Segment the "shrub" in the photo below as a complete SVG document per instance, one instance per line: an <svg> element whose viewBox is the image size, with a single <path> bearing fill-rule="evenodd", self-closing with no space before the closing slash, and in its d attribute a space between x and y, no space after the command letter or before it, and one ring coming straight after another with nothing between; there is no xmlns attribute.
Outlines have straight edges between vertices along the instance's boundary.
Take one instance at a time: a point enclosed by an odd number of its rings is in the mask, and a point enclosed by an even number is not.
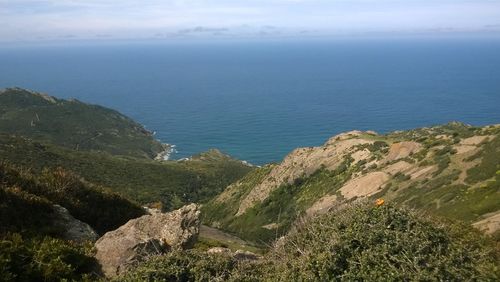
<svg viewBox="0 0 500 282"><path fill-rule="evenodd" d="M241 268L232 276L242 280L252 280L254 268L260 268L262 275L258 280L273 281L392 281L426 280L457 281L471 280L494 281L499 278L498 256L491 242L469 226L425 217L410 211L389 206L376 207L367 203L354 205L339 212L328 214L296 228L274 249L264 262L254 267Z"/></svg>
<svg viewBox="0 0 500 282"><path fill-rule="evenodd" d="M74 217L87 223L99 233L103 233L115 229L133 218L143 215L144 211L141 207L117 195L94 186L83 181L76 175L61 168L52 170L46 169L38 176L31 174L29 171L0 162L0 202L1 220L0 232L10 231L15 232L33 231L46 235L55 235L49 228L52 221L52 204L58 204L66 208Z"/></svg>
<svg viewBox="0 0 500 282"><path fill-rule="evenodd" d="M40 238L25 239L20 234L14 233L0 238L0 280L5 281L46 281L79 280L90 279L95 263L94 259L90 255L90 247L73 244L66 241L48 237Z"/></svg>
<svg viewBox="0 0 500 282"><path fill-rule="evenodd" d="M117 278L116 281L225 281L229 278L231 273L238 264L230 256L214 254L208 254L194 250L188 251L177 251L161 256L154 257L143 263L133 270L122 276Z"/></svg>

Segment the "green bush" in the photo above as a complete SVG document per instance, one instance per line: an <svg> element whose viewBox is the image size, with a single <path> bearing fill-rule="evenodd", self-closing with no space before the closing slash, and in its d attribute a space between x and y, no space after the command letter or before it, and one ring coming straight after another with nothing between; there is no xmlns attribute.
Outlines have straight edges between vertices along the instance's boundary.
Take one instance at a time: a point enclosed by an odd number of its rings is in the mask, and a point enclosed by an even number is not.
<svg viewBox="0 0 500 282"><path fill-rule="evenodd" d="M78 176L61 168L51 170L45 169L40 176L33 175L29 171L4 163L0 163L0 195L4 196L0 198L0 217L1 221L0 232L18 232L31 231L47 235L55 235L49 230L52 216L52 204L58 204L66 208L74 217L87 223L99 233L103 233L115 229L130 220L144 214L143 208L115 194L107 192L82 181Z"/></svg>
<svg viewBox="0 0 500 282"><path fill-rule="evenodd" d="M92 278L92 272L95 266L95 261L91 256L91 249L87 246L73 244L66 241L47 237L41 238L25 239L19 234L9 234L0 238L0 281L50 281L73 280L83 280Z"/></svg>
<svg viewBox="0 0 500 282"><path fill-rule="evenodd" d="M367 203L351 206L341 211L320 217L298 227L283 239L264 261L254 266L247 266L238 270L233 276L240 280L289 281L475 281L498 281L499 277L498 251L490 241L478 232L465 225L428 218L410 211L389 206L376 207ZM255 273L258 268L261 276L256 279Z"/></svg>
<svg viewBox="0 0 500 282"><path fill-rule="evenodd" d="M212 255L194 250L189 251L176 251L163 256L154 257L144 263L140 264L137 268L114 280L117 281L193 281L225 281L229 278L231 273L238 264L230 256L214 254Z"/></svg>

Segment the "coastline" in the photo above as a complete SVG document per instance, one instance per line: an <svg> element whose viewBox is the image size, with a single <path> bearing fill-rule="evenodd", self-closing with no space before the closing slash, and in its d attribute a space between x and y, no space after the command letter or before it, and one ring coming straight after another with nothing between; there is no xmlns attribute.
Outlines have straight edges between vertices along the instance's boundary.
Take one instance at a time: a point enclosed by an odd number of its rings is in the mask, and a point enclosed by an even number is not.
<svg viewBox="0 0 500 282"><path fill-rule="evenodd" d="M177 152L175 148L177 146L175 145L166 143L162 143L163 151L159 152L155 158L153 159L156 160L161 161L165 161L169 160L171 155L176 152Z"/></svg>

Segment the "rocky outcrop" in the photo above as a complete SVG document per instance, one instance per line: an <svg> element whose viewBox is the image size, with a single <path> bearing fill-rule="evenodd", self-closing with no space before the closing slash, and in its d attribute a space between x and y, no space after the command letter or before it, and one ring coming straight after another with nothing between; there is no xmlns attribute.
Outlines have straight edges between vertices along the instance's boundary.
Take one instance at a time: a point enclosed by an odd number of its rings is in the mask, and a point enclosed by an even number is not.
<svg viewBox="0 0 500 282"><path fill-rule="evenodd" d="M357 131L346 132L330 138L323 146L318 147L298 148L285 157L282 163L274 167L266 178L254 188L250 192L242 201L236 216L242 215L249 208L266 199L274 189L285 183L292 184L297 179L303 177L307 177L321 168L332 170L336 169L344 160L345 157L358 151L357 146L360 145L373 143L375 141L364 139L362 136L363 132ZM362 159L370 157L369 151L363 149L362 153L357 154L358 161Z"/></svg>
<svg viewBox="0 0 500 282"><path fill-rule="evenodd" d="M199 206L194 204L190 204L172 212L147 215L131 220L116 230L107 233L98 240L95 245L96 251L96 257L101 267L102 273L109 277L119 275L135 264L152 255L164 253L174 249L185 249L191 247L195 242L199 232L200 223L199 214L200 216Z"/></svg>
<svg viewBox="0 0 500 282"><path fill-rule="evenodd" d="M419 143L412 141L402 141L404 142L395 143L390 146L388 155L384 161L389 162L407 157L414 153L418 152L421 148L422 147Z"/></svg>
<svg viewBox="0 0 500 282"><path fill-rule="evenodd" d="M371 172L361 177L353 179L348 182L339 190L342 195L345 199L352 199L356 197L365 197L373 195L381 189L383 184L385 184L390 178L388 174L383 172Z"/></svg>
<svg viewBox="0 0 500 282"><path fill-rule="evenodd" d="M57 226L62 230L64 230L62 235L64 239L79 242L90 241L94 241L98 239L98 235L93 229L93 228L86 223L74 218L68 211L67 209L59 205L54 205L53 207L55 212L54 223Z"/></svg>

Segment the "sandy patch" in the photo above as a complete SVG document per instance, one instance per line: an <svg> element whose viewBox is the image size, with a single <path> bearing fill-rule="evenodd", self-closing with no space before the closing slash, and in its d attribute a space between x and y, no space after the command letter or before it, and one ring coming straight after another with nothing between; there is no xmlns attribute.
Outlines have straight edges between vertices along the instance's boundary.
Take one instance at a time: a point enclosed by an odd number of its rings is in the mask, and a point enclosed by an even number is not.
<svg viewBox="0 0 500 282"><path fill-rule="evenodd" d="M387 173L383 172L373 172L367 174L364 176L351 180L344 185L340 190L341 194L347 199L351 199L355 197L362 197L369 196L374 194L380 190L381 186L388 181L390 177Z"/></svg>
<svg viewBox="0 0 500 282"><path fill-rule="evenodd" d="M490 214L484 219L476 222L472 224L474 227L488 234L491 234L499 230L500 230L500 211L497 211L496 213Z"/></svg>
<svg viewBox="0 0 500 282"><path fill-rule="evenodd" d="M408 170L413 167L413 164L411 164L405 161L399 161L399 162L389 165L383 169L383 171L392 175L397 174L395 173L402 172Z"/></svg>
<svg viewBox="0 0 500 282"><path fill-rule="evenodd" d="M471 137L461 140L459 144L462 145L477 145L489 138L491 136L487 136L488 135L484 136L475 136Z"/></svg>
<svg viewBox="0 0 500 282"><path fill-rule="evenodd" d="M423 178L424 177L430 174L435 170L436 166L434 165L430 166L429 166L418 168L417 168L411 171L410 174L411 179Z"/></svg>
<svg viewBox="0 0 500 282"><path fill-rule="evenodd" d="M311 216L319 214L323 214L325 213L337 203L337 196L333 195L326 195L314 203L311 207L306 210L306 214L307 216Z"/></svg>
<svg viewBox="0 0 500 282"><path fill-rule="evenodd" d="M389 162L395 160L407 157L414 153L418 152L421 148L421 144L411 141L403 141L405 142L394 143L390 146L388 155L387 156L384 160L385 162Z"/></svg>
<svg viewBox="0 0 500 282"><path fill-rule="evenodd" d="M370 158L371 154L371 152L367 149L363 149L365 150L360 150L355 152L350 156L354 159L354 163L356 163L362 160L367 160Z"/></svg>
<svg viewBox="0 0 500 282"><path fill-rule="evenodd" d="M464 154L472 151L476 149L476 146L472 145L456 145L452 147L457 151L457 154Z"/></svg>

